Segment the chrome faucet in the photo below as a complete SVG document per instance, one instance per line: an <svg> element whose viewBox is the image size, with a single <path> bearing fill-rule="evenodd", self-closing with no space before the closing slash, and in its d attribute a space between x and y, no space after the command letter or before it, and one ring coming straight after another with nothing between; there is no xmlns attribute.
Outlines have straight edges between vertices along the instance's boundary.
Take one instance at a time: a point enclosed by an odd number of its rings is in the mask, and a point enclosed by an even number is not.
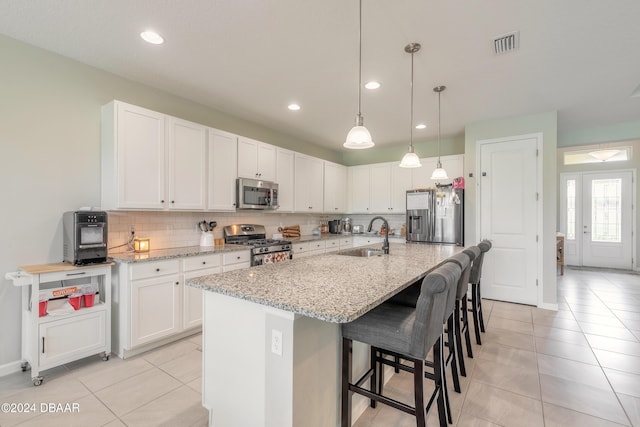
<svg viewBox="0 0 640 427"><path fill-rule="evenodd" d="M389 228L388 221L384 218L380 216L375 216L377 217L372 218L368 226L367 231L371 233L373 223L376 219L380 219L382 220L384 224L385 230L384 240L382 249L384 253L385 254L389 254L389 239L388 241Z"/></svg>

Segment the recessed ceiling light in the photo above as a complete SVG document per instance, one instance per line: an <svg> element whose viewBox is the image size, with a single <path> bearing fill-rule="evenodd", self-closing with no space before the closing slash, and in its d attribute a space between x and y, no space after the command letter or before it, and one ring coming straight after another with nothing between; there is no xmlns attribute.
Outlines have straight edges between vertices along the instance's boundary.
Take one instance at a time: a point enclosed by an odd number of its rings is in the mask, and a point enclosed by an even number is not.
<svg viewBox="0 0 640 427"><path fill-rule="evenodd" d="M145 31L141 33L140 32L140 37L144 40L149 43L158 45L164 43L164 38L157 33L153 31Z"/></svg>
<svg viewBox="0 0 640 427"><path fill-rule="evenodd" d="M426 124L421 123L417 125L414 127L417 129L425 129L427 127Z"/></svg>
<svg viewBox="0 0 640 427"><path fill-rule="evenodd" d="M374 90L380 88L381 84L379 82L375 81L370 81L365 84L365 88L367 89Z"/></svg>
<svg viewBox="0 0 640 427"><path fill-rule="evenodd" d="M297 111L301 109L301 106L295 103L291 103L293 104L288 105L288 109L293 111Z"/></svg>

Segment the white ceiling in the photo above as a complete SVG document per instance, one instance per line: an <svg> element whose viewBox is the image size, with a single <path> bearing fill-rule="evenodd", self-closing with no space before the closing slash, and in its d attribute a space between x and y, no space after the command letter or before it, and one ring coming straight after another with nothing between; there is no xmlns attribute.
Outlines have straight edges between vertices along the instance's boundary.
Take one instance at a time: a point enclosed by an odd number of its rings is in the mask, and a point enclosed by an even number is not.
<svg viewBox="0 0 640 427"><path fill-rule="evenodd" d="M408 42L421 42L422 48L415 56L415 122L426 121L428 129L413 132L416 142L437 136L437 96L431 89L438 84L448 86L442 97L442 137L461 134L466 124L482 120L557 110L560 131L640 120L640 97L630 97L640 83L640 0L560 0L363 0L363 83L374 78L383 84L376 92L363 90L362 113L377 146L406 144L409 138L410 102L410 55L403 51ZM342 143L357 114L358 0L0 0L0 33L131 79L335 150L343 150ZM514 53L494 55L492 37L520 30L520 49ZM163 46L148 45L137 36L140 32L153 27L167 39ZM293 113L286 108L292 100L302 105L302 110Z"/></svg>

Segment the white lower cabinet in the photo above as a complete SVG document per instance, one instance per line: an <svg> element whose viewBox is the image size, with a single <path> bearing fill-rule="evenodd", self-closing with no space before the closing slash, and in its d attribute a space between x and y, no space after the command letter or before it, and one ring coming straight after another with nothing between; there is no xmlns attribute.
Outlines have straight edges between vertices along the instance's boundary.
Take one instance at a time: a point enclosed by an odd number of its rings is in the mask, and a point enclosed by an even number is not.
<svg viewBox="0 0 640 427"><path fill-rule="evenodd" d="M117 264L117 275L113 278L115 294L113 305L113 344L119 357L126 358L189 335L197 331L202 326L202 290L185 285L190 278L250 267L250 250L243 250L218 254L210 254L147 262L121 263Z"/></svg>
<svg viewBox="0 0 640 427"><path fill-rule="evenodd" d="M131 281L131 347L135 347L179 332L181 328L181 283L176 267L176 274L171 274ZM178 260L166 262L178 264Z"/></svg>
<svg viewBox="0 0 640 427"><path fill-rule="evenodd" d="M353 239L353 247L365 246L371 244L382 243L384 239L382 238L384 237L370 236L354 236Z"/></svg>
<svg viewBox="0 0 640 427"><path fill-rule="evenodd" d="M311 244L307 241L308 242L297 242L292 244L292 253L293 259L295 259L305 257L309 255L309 244Z"/></svg>
<svg viewBox="0 0 640 427"><path fill-rule="evenodd" d="M218 253L214 255L209 255L189 257L182 260L183 272L183 308L183 317L182 319L183 329L188 329L202 326L202 307L203 289L186 286L186 281L192 278L207 275L216 274L221 272L221 257Z"/></svg>
<svg viewBox="0 0 640 427"><path fill-rule="evenodd" d="M71 360L98 353L104 350L106 343L106 310L101 310L60 320L40 323L39 328L40 343L39 362L42 367L56 366Z"/></svg>

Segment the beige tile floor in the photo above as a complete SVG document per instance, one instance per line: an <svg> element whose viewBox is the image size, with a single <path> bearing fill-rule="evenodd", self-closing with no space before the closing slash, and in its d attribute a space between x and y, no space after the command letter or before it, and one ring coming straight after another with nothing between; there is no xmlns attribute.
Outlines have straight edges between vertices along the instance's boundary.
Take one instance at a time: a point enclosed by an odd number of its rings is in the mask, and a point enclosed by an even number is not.
<svg viewBox="0 0 640 427"><path fill-rule="evenodd" d="M555 312L519 305L488 301L483 302L487 332L482 335L484 345L473 347L475 359L467 359L467 377L462 379L462 394L450 393L455 426L465 426L640 426L640 276L624 273L565 269L565 275L559 278L559 311ZM114 357L106 363L94 357L46 371L44 385L33 388L28 373L18 373L0 378L0 402L36 404L37 413L21 414L0 413L0 426L205 426L209 415L201 406L201 337L198 335L124 361ZM413 417L379 404L378 409L368 409L356 423L356 427L398 427L415 425ZM385 389L392 396L412 402L412 383L410 375L400 374L392 377ZM69 414L40 412L41 403L76 403L81 412ZM438 426L436 410L429 414L429 425Z"/></svg>
<svg viewBox="0 0 640 427"><path fill-rule="evenodd" d="M488 301L483 302L487 332L482 335L483 346L473 345L474 359L466 359L467 377L462 379L462 393L450 392L454 424L459 427L510 426L640 426L640 276L621 272L566 269L564 276L558 276L558 293L559 311L555 312L527 306ZM377 409L367 409L354 427L415 426L413 417L379 404ZM392 377L386 390L395 397L412 403L412 377L408 374L402 373ZM434 407L428 418L428 425L438 426L437 412ZM425 381L425 387L432 390L431 384Z"/></svg>

